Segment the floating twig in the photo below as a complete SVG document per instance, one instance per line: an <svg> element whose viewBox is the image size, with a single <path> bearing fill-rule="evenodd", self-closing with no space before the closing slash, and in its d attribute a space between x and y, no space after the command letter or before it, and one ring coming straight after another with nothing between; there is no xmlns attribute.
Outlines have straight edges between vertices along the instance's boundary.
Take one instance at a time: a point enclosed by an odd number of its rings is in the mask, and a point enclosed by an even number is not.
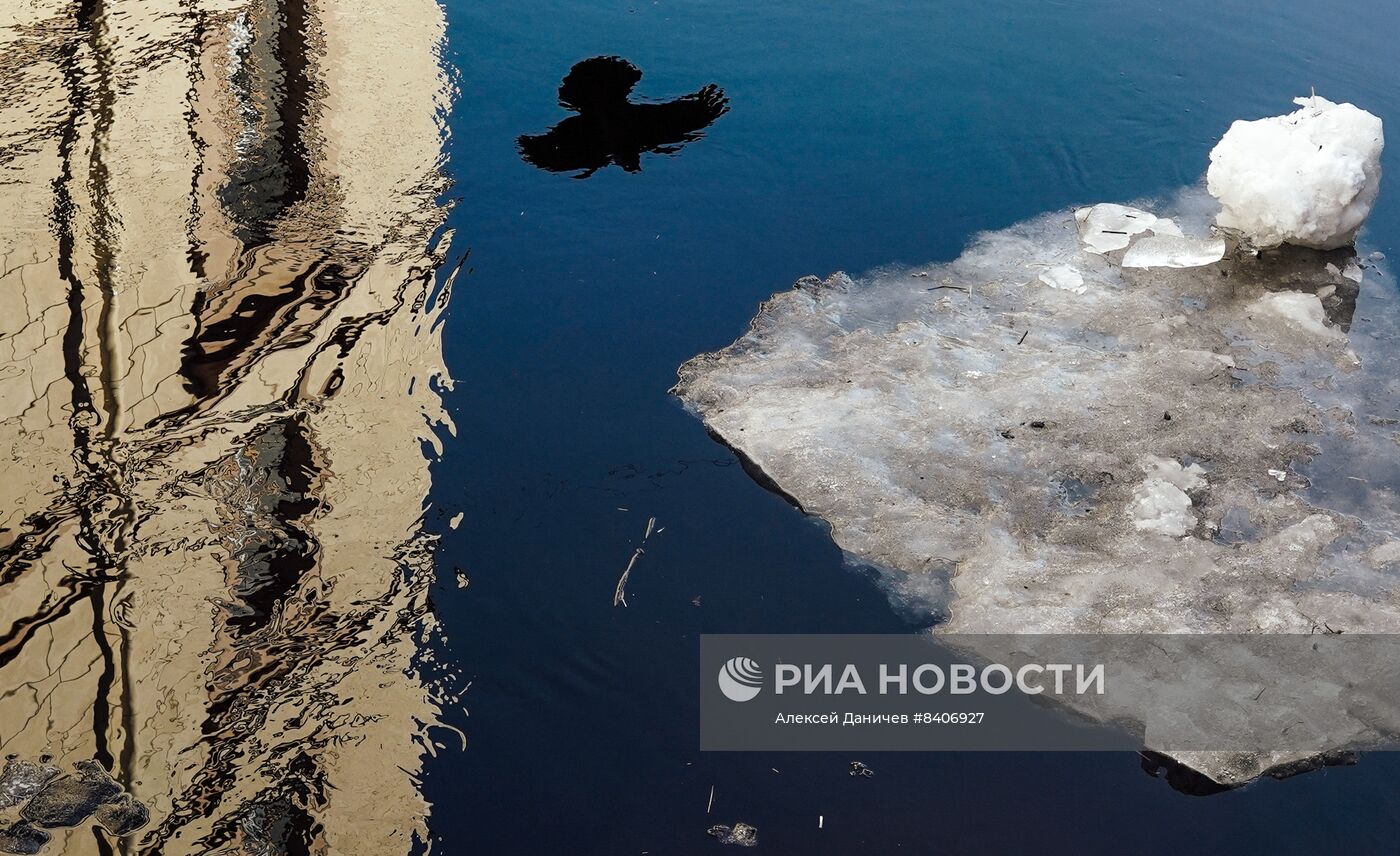
<svg viewBox="0 0 1400 856"><path fill-rule="evenodd" d="M707 815L711 813L713 802L715 790L715 786L713 784L710 790L708 803L707 804Z"/></svg>
<svg viewBox="0 0 1400 856"><path fill-rule="evenodd" d="M653 516L649 518L646 529L646 532L644 536L644 540L648 539L651 535L655 526L656 518Z"/></svg>
<svg viewBox="0 0 1400 856"><path fill-rule="evenodd" d="M626 608L627 604L625 597L625 586L631 571L640 555L644 552L642 548L638 547L630 559L623 573L619 579L616 587L613 602L613 606L621 605Z"/></svg>

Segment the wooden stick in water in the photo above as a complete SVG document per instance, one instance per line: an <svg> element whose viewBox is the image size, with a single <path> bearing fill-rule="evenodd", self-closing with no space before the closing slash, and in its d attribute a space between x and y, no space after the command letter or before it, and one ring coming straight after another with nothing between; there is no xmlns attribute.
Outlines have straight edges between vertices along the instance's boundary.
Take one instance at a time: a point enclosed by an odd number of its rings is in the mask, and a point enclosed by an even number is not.
<svg viewBox="0 0 1400 856"><path fill-rule="evenodd" d="M626 607L627 605L625 597L625 585L638 557L643 554L643 550L639 546L635 551L618 581L615 591L613 602L614 607L619 605Z"/></svg>

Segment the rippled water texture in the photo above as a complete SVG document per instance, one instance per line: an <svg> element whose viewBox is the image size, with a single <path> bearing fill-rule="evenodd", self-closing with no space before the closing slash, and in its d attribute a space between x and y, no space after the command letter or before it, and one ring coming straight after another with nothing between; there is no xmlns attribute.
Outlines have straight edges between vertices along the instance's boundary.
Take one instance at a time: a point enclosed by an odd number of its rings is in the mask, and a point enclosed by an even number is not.
<svg viewBox="0 0 1400 856"><path fill-rule="evenodd" d="M33 2L0 12L0 295L0 743L0 752L15 756L17 797L0 802L0 849L35 848L34 826L51 826L45 852L406 853L427 812L417 786L426 727L438 710L411 658L429 628L426 605L431 537L421 531L429 468L423 449L445 423L438 392L446 383L436 319L451 282L435 274L448 253L440 153L449 82L440 61L444 13L433 0L324 0ZM74 772L33 797L22 772L46 763L90 772L92 789ZM82 817L82 799L116 824L116 836ZM71 796L79 809L51 808Z"/></svg>

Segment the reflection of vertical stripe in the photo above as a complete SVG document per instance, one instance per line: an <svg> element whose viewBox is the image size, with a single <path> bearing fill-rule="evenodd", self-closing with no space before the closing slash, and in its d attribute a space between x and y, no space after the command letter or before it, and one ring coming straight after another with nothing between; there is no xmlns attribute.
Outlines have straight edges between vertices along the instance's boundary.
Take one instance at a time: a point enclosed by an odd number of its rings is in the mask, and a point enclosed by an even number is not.
<svg viewBox="0 0 1400 856"><path fill-rule="evenodd" d="M283 91L278 110L280 125L281 161L286 173L286 188L280 201L282 210L303 200L308 189L310 168L303 133L310 114L310 100L313 94L308 72L309 51L306 43L309 21L309 15L306 0L282 0L281 22L276 41L276 56L283 73L282 79Z"/></svg>
<svg viewBox="0 0 1400 856"><path fill-rule="evenodd" d="M313 15L305 0L264 0L257 10L249 13L253 35L232 68L230 86L246 128L234 145L234 158L220 194L225 214L235 223L236 236L244 243L244 253L272 242L277 223L289 209L306 200L310 185L311 159L309 126L314 116L316 90L311 64L314 60L307 37Z"/></svg>
<svg viewBox="0 0 1400 856"><path fill-rule="evenodd" d="M189 85L186 98L187 132L189 137L193 159L191 172L189 216L186 232L187 254L192 274L197 282L208 278L206 264L208 257L197 234L201 213L199 185L205 171L205 143L197 128L197 116L200 108L199 95L199 85L203 78L201 60L206 51L208 38L206 16L197 10L190 14L191 24L188 77Z"/></svg>
<svg viewBox="0 0 1400 856"><path fill-rule="evenodd" d="M100 0L85 0L77 28L86 33L94 68L95 101L92 105L92 141L88 156L88 205L92 206L92 258L99 291L102 295L102 309L98 319L98 358L101 362L102 406L106 413L105 434L110 438L117 435L120 419L120 402L116 339L116 284L112 282L116 221L111 202L111 179L104 159L112 129L112 105L116 98L112 90L112 59L103 37L106 33L105 4ZM124 783L131 778L128 771L116 771L111 748L112 710L112 687L116 680L116 659L106 633L105 590L100 582L87 591L92 610L92 639L102 657L102 669L92 701L92 739L95 759ZM106 574L122 561L123 538L119 533L114 556L103 555L94 570ZM77 496L77 503L85 509L96 502L97 496ZM114 479L93 471L92 488ZM90 539L103 554L107 551L96 531ZM100 450L91 450L90 460L97 465ZM109 482L102 494L117 486ZM129 500L122 500L129 514ZM122 681L125 696L127 681Z"/></svg>
<svg viewBox="0 0 1400 856"><path fill-rule="evenodd" d="M406 0L390 16L325 15L335 31L323 34L324 0L176 0L152 10L140 3L71 0L35 36L58 77L24 93L57 103L24 105L53 127L24 195L7 197L43 265L44 340L31 351L34 364L49 373L31 411L58 415L35 439L57 483L36 468L10 493L22 495L24 528L0 549L0 587L31 600L0 625L0 671L41 675L48 695L34 702L11 697L1 716L24 715L19 732L2 736L27 754L59 748L65 761L93 756L120 781L143 779L157 826L119 843L83 829L67 832L75 849L111 853L265 848L268 852L396 852L403 827L420 834L416 725L437 714L417 676L408 672L430 575L405 564L431 561L417 541L427 477L411 416L432 419L438 403L394 394L437 363L442 348L431 327L420 341L413 329L430 287L442 217L430 194L441 178L420 143L431 142L435 63L408 66L391 83L424 87L426 103L375 101L375 74L325 61L322 39L354 52L401 20L409 22L401 43L441 17L436 3ZM216 518L199 480L207 461L227 459L247 437L281 436L259 464L281 480L258 514L259 540L231 564L202 525ZM254 47L238 59L255 132L245 162L226 162L226 46L220 29L239 8L258 21ZM239 408L187 425L175 409L189 404L179 387L190 345L212 396L183 413L207 413L233 394ZM347 381L337 397L298 407L303 390L328 388L325 374ZM382 789L387 823L377 825L352 807ZM319 124L327 91L349 126ZM207 607L240 599L252 615L231 618ZM2 424L5 443L23 449L23 421ZM249 222L273 232L256 249L242 242ZM222 188L234 169L244 179L245 199ZM336 455L354 480L335 480L327 456ZM360 529L404 530L405 545ZM331 146L349 146L352 158L326 163ZM384 681L366 683L364 668L386 668ZM369 732L378 752L350 749ZM77 652L60 664L51 640ZM347 790L342 800L327 799L333 781Z"/></svg>
<svg viewBox="0 0 1400 856"><path fill-rule="evenodd" d="M115 680L115 670L114 653L106 633L104 609L104 588L101 584L90 587L89 598L92 614L92 637L100 653L103 666L98 678L94 695L92 713L95 750L94 758L106 769L113 770L114 758L109 745L111 721L111 709L110 696Z"/></svg>

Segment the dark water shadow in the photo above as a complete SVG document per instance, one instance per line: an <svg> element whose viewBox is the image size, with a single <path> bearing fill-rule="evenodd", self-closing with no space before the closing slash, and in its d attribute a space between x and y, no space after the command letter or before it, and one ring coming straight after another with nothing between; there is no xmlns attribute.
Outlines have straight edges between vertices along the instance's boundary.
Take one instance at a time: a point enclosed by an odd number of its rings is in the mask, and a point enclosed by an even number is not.
<svg viewBox="0 0 1400 856"><path fill-rule="evenodd" d="M559 105L578 114L563 120L542 135L521 135L516 141L522 158L529 164L550 172L576 172L575 178L585 178L614 163L627 172L640 172L642 153L675 154L686 144L702 138L704 129L729 110L728 99L717 85L710 84L693 93L666 102L633 102L629 96L642 75L641 70L618 56L590 57L574 65L560 84Z"/></svg>

